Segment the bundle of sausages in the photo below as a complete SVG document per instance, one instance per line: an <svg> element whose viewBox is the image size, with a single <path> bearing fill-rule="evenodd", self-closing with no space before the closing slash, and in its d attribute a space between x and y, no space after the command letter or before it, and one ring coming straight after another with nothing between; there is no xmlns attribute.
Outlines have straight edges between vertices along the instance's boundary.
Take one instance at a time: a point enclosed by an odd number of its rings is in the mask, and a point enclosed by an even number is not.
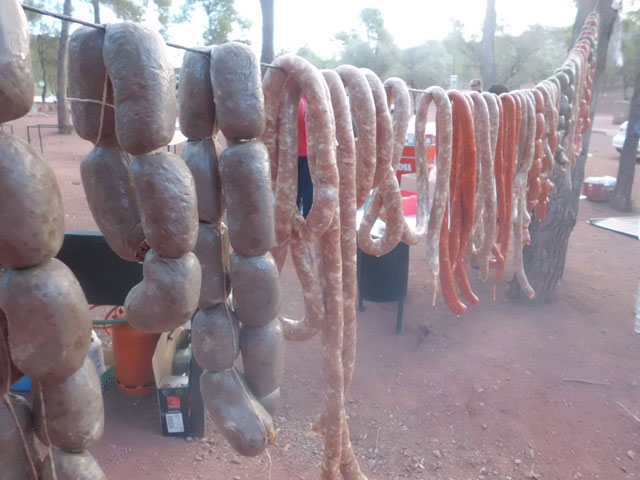
<svg viewBox="0 0 640 480"><path fill-rule="evenodd" d="M198 314L193 318L192 337L194 357L204 370L200 382L204 402L218 429L239 453L249 456L259 455L276 438L272 417L279 402L284 363L284 338L277 318L280 306L280 286L276 264L269 251L274 243L272 198L267 153L263 144L255 139L263 133L265 122L259 63L248 47L236 42L213 48L201 49L202 53L186 52L183 62L179 92L180 128L192 140L185 148L183 155L196 180L200 225L196 253L204 267ZM222 153L213 136L220 128L229 145ZM233 366L240 351L242 355L243 372ZM228 229L221 221L226 206ZM229 255L229 242L234 252Z"/></svg>
<svg viewBox="0 0 640 480"><path fill-rule="evenodd" d="M0 133L0 189L2 196L0 207L0 270L4 269L0 278L0 394L3 400L0 409L0 470L3 479L102 479L107 477L86 449L102 436L104 411L100 382L94 365L88 355L92 328L86 298L73 273L61 262L55 259L64 239L64 215L60 190L51 166L24 142L16 137ZM0 123L20 118L30 110L33 100L33 82L27 22L18 0L7 0L0 7ZM9 393L10 385L24 374L31 377L33 384L33 406L21 397ZM35 436L48 450L47 457L41 460L35 442Z"/></svg>
<svg viewBox="0 0 640 480"><path fill-rule="evenodd" d="M544 219L549 195L554 186L551 177L557 164L569 182L571 169L582 149L582 134L589 128L589 108L595 63L598 17L594 12L587 19L578 40L561 69L532 89L515 91L498 96L488 93L450 91L446 94L435 86L430 88L419 98L416 113L416 156L418 208L415 229L409 227L402 214L400 192L394 175L404 141L409 109L406 85L399 78L385 81L386 101L374 74L366 72L374 96L377 144L373 191L365 210L358 234L359 245L365 252L376 255L388 253L400 240L413 246L426 236L428 265L433 275L437 277L446 305L459 316L468 308L459 300L458 291L473 306L480 301L470 287L468 272L472 258L478 261L481 279L487 281L491 267L495 270L494 283L498 284L504 276L516 278L525 294L531 298L534 294L524 271L522 249L530 240L528 229L533 211L539 220ZM430 210L426 163L425 126L430 102L436 104L437 146L437 177ZM384 219L386 229L380 238L371 238L370 232L377 218ZM390 105L394 113L389 120Z"/></svg>
<svg viewBox="0 0 640 480"><path fill-rule="evenodd" d="M81 27L70 39L70 91L73 104L73 119L80 136L96 144L94 149L82 162L81 171L88 202L96 222L112 249L125 260L143 261L144 280L132 289L125 302L126 320L137 329L149 332L169 331L192 319L194 359L204 368L200 383L205 403L220 432L243 455L258 455L276 437L271 414L278 404L284 361L284 339L278 318L280 303L278 271L270 250L274 243L273 214L266 147L252 139L261 135L265 125L259 64L246 45L230 44L214 49L203 49L185 54L178 94L179 105L174 101L175 78L159 35L138 24L126 22L107 26L105 31ZM183 133L191 140L183 152L184 160L170 153L151 153L171 140L177 113ZM213 136L220 128L231 145L222 154ZM233 366L241 350L244 373ZM226 204L229 229L221 222ZM229 298L228 274L233 286L232 305ZM229 256L229 239L235 252Z"/></svg>
<svg viewBox="0 0 640 480"><path fill-rule="evenodd" d="M355 215L357 200L356 156L349 107L344 86L337 73L326 71L320 72L304 59L286 54L273 62L277 69L268 70L264 80L266 127L263 137L268 149L275 192L275 227L277 244L273 251L281 269L289 246L295 268L304 290L305 316L301 319L280 318L286 339L305 340L322 331L324 376L326 387L321 414L315 425L315 430L324 435L325 451L322 466L322 478L336 478L340 471L352 478L363 478L351 449L344 411L344 392L348 390L355 360L355 253ZM306 97L306 123L309 165L314 187L314 201L306 220L296 210L297 173L297 133L298 107L301 93ZM356 116L357 121L367 122L362 131L373 132L371 118ZM369 101L370 113L374 102L370 97L358 97L361 102ZM363 172L371 183L373 177L372 172ZM368 139L368 155L375 143ZM363 86L366 82L361 76L355 79Z"/></svg>
<svg viewBox="0 0 640 480"><path fill-rule="evenodd" d="M143 262L143 281L130 291L125 301L126 320L136 329L157 333L171 330L189 321L197 307L200 292L201 274L200 264L193 252L198 234L198 214L195 182L184 160L169 152L151 153L169 142L174 134L177 111L175 96L175 74L166 54L164 42L158 33L130 21L109 25L105 31L82 28L75 31L70 40L70 92L73 99L73 120L80 136L95 143L95 149L82 161L81 170L83 185L92 214L105 238L114 251L124 259Z"/></svg>
<svg viewBox="0 0 640 480"><path fill-rule="evenodd" d="M138 330L153 332L169 331L193 319L193 355L205 370L200 380L204 401L219 430L238 451L245 455L258 455L276 437L271 414L278 405L284 360L284 339L278 318L280 303L278 271L270 250L274 243L273 214L266 147L252 139L261 135L265 125L259 64L248 48L238 43L217 47L209 59L211 48L185 54L179 93L179 110L174 98L175 78L158 34L132 22L109 25L105 31L81 27L70 39L70 89L73 119L80 136L94 143L96 148L82 161L81 174L89 206L103 235L113 250L125 260L143 261L144 280L132 289L125 302L126 320ZM171 140L177 112L183 133L192 140L185 148L182 159L170 153L151 153ZM231 145L222 154L213 136L219 127ZM244 372L238 371L233 365L241 350ZM230 304L227 273L233 285L233 300ZM229 229L221 222L226 204ZM229 239L235 252L229 256Z"/></svg>
<svg viewBox="0 0 640 480"><path fill-rule="evenodd" d="M304 292L305 316L298 320L280 317L287 340L305 340L322 331L326 388L322 411L313 428L325 436L325 456L322 466L323 478L363 478L350 445L343 401L349 390L355 358L355 211L368 200L358 234L359 245L367 254L384 255L401 241L413 245L426 238L428 266L438 280L447 306L459 316L468 308L461 302L455 285L470 304L478 304L467 275L472 258L477 259L482 279L486 281L493 267L495 285L508 273L516 278L527 295L534 296L524 271L522 249L529 240L528 231L531 212L544 219L555 166L569 170L579 152L580 134L588 128L588 107L595 61L597 14L588 17L580 39L560 73L530 89L500 95L449 91L432 86L418 100L416 119L416 155L418 208L415 229L403 217L400 191L395 174L404 142L411 109L407 87L401 79L393 78L382 83L373 72L346 65L320 73L304 59L289 55L277 58L263 80L267 122L263 139L270 155L272 184L275 192L275 219L276 245L272 251L281 270L289 249ZM314 187L314 205L305 221L296 210L297 107L301 92L307 98L307 135L309 163ZM434 193L429 196L425 135L427 115L431 102L436 106L438 168ZM372 226L381 217L386 227L380 238L371 238ZM575 104L582 106L576 119L570 121ZM562 92L577 89L563 99L567 106L561 110ZM358 141L355 146L351 120L357 125ZM572 121L580 123L578 130L571 130ZM557 153L563 144L569 153Z"/></svg>

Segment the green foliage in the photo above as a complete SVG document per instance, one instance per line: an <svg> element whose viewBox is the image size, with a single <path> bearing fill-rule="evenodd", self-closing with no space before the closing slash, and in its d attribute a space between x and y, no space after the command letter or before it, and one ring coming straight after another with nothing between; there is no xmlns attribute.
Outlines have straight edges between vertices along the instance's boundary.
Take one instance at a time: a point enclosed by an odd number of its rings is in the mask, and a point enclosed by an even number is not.
<svg viewBox="0 0 640 480"><path fill-rule="evenodd" d="M31 44L32 66L36 88L36 92L44 96L56 93L56 86L58 54L61 21L30 12L26 12L31 32ZM141 21L152 0L83 0L96 8L105 7L111 10L120 20ZM63 0L24 0L25 4L57 12L62 12ZM161 21L165 26L169 20L169 9L172 0L153 0L158 9Z"/></svg>
<svg viewBox="0 0 640 480"><path fill-rule="evenodd" d="M380 10L368 7L361 12L360 20L364 30L364 37L355 30L338 33L335 38L341 43L341 49L336 59L324 59L317 55L307 46L300 49L298 54L320 68L329 68L337 62L371 69L383 79L393 76L402 77L410 87L425 88L431 85L448 86L449 74L458 74L459 85L462 89L471 78L481 77L480 68L479 39L472 37L468 40L464 34L464 26L459 20L451 20L451 32L441 41L429 40L419 45L403 49L399 48L386 28ZM534 83L550 75L566 56L571 28L550 28L534 25L518 36L505 34L499 27L495 37L495 52L497 68L497 81L511 88L517 88L524 84Z"/></svg>
<svg viewBox="0 0 640 480"><path fill-rule="evenodd" d="M244 35L250 24L248 20L240 16L234 5L234 0L185 0L183 5L181 14L175 21L182 22L190 21L195 14L204 14L208 20L207 28L203 34L203 41L205 45L212 45L221 44L232 40L231 35L233 31L237 29ZM248 43L247 39L239 38L235 40L238 40Z"/></svg>
<svg viewBox="0 0 640 480"><path fill-rule="evenodd" d="M148 2L145 0L99 0L99 6L103 6L109 8L121 20L140 21L145 13ZM92 4L96 3L92 0L84 0L87 2Z"/></svg>
<svg viewBox="0 0 640 480"><path fill-rule="evenodd" d="M516 88L524 84L533 84L549 76L560 65L566 56L572 28L551 28L535 25L530 27L520 35L516 36L505 34L497 35L495 46L497 73L497 81L508 87Z"/></svg>
<svg viewBox="0 0 640 480"><path fill-rule="evenodd" d="M369 68L381 77L392 76L399 58L400 50L396 45L392 37L384 26L381 13L378 9L368 8L361 12L360 18L365 28L367 38L363 40L355 31L338 33L335 38L342 43L342 51L340 57L340 63Z"/></svg>
<svg viewBox="0 0 640 480"><path fill-rule="evenodd" d="M384 22L380 10L376 8L364 8L360 14L360 19L365 27L368 44L378 44L380 43L385 44L392 43L393 40L390 34L384 26Z"/></svg>
<svg viewBox="0 0 640 480"><path fill-rule="evenodd" d="M30 46L32 58L32 69L36 86L36 93L40 95L44 98L51 94L56 94L57 60L57 54L59 46L59 32L48 29L43 29L39 34L30 36Z"/></svg>
<svg viewBox="0 0 640 480"><path fill-rule="evenodd" d="M622 68L622 75L625 91L632 89L635 81L635 75L638 69L638 63L640 63L640 10L630 12L622 22L621 28L622 40L622 49L624 60L624 64Z"/></svg>
<svg viewBox="0 0 640 480"><path fill-rule="evenodd" d="M451 58L450 68L447 73L457 74L461 79L468 80L472 78L480 76L480 58L478 44L474 39L467 41L464 36L464 24L458 20L451 19L452 31L441 41L442 45Z"/></svg>
<svg viewBox="0 0 640 480"><path fill-rule="evenodd" d="M447 85L449 70L452 59L451 55L445 49L441 42L433 41L428 41L421 45L401 50L400 55L400 61L396 66L395 75L405 80L407 84L415 88L423 89L433 85Z"/></svg>
<svg viewBox="0 0 640 480"><path fill-rule="evenodd" d="M304 45L295 53L300 57L304 58L319 69L333 69L340 65L340 62L334 58L324 59L319 56L312 51L308 45ZM284 52L280 54L284 54Z"/></svg>

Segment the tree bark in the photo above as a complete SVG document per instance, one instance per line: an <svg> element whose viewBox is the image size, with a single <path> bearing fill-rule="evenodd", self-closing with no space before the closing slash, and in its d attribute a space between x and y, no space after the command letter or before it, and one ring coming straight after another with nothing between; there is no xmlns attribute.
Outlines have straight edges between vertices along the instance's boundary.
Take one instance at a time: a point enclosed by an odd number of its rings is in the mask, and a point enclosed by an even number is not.
<svg viewBox="0 0 640 480"><path fill-rule="evenodd" d="M37 45L38 55L43 74L42 77L42 91L41 95L43 106L46 105L47 82L46 67L43 36L42 34L38 34L37 39Z"/></svg>
<svg viewBox="0 0 640 480"><path fill-rule="evenodd" d="M495 0L486 0L486 9L481 42L481 68L483 80L483 88L487 89L496 82L496 76L497 78L494 50L494 41L496 26L496 19Z"/></svg>
<svg viewBox="0 0 640 480"><path fill-rule="evenodd" d="M631 196L635 170L637 152L640 130L640 62L637 69L634 92L631 102L627 130L627 135L622 149L614 192L611 201L611 206L618 211L627 212L631 210L632 206Z"/></svg>
<svg viewBox="0 0 640 480"><path fill-rule="evenodd" d="M61 134L69 134L72 130L67 126L70 124L69 119L68 103L67 98L67 72L68 54L67 50L69 35L69 22L62 22L58 55L57 66L57 101L58 123L58 132ZM64 0L63 15L71 16L72 11L72 0Z"/></svg>
<svg viewBox="0 0 640 480"><path fill-rule="evenodd" d="M562 172L557 167L552 178L556 186L551 194L545 219L541 222L533 216L530 227L531 244L523 250L525 271L530 282L535 291L535 296L531 303L544 304L554 301L558 282L563 276L570 234L575 227L591 135L591 127L583 136L583 147L581 155L576 159L576 165L571 174L571 189ZM617 11L611 8L611 2L594 0L580 0L578 4L578 9L574 25L572 46L588 14L596 7L600 17L597 53L597 64L594 79L590 109L590 117L592 126L598 100L602 94L603 74L606 64L609 41ZM516 281L511 281L509 297L526 301Z"/></svg>
<svg viewBox="0 0 640 480"><path fill-rule="evenodd" d="M262 39L261 62L264 63L270 63L274 58L274 0L260 0L262 12Z"/></svg>
<svg viewBox="0 0 640 480"><path fill-rule="evenodd" d="M94 22L95 24L99 24L101 23L100 10L100 0L92 0L93 7L94 13Z"/></svg>

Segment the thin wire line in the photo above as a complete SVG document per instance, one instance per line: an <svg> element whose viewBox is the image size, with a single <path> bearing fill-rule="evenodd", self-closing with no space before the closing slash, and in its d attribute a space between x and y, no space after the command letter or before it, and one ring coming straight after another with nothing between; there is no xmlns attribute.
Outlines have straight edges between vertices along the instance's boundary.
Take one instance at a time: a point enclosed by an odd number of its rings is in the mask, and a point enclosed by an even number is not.
<svg viewBox="0 0 640 480"><path fill-rule="evenodd" d="M45 10L37 7L21 4L22 8L26 11L28 11L42 15L49 16L67 22L80 24L85 26L102 30L106 30L106 26L85 21L69 16ZM168 47L184 50L200 54L209 56L211 53L169 42L165 42ZM261 63L261 67L276 69L284 71L284 68L265 63Z"/></svg>
<svg viewBox="0 0 640 480"><path fill-rule="evenodd" d="M22 8L27 11L53 17L64 21L81 24L90 27L104 30L106 27L103 25L98 25L61 14L50 12L40 8L26 5L22 4Z"/></svg>

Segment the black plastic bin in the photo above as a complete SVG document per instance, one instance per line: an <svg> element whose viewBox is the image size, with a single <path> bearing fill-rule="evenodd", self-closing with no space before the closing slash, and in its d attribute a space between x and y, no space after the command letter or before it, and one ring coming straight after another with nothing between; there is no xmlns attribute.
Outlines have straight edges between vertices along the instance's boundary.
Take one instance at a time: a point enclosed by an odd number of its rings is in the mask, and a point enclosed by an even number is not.
<svg viewBox="0 0 640 480"><path fill-rule="evenodd" d="M358 286L358 302L359 312L364 310L363 301L365 300L379 303L397 301L398 307L396 325L396 333L401 333L403 309L408 283L409 259L409 246L401 241L392 251L379 257L367 254L358 247L357 258Z"/></svg>
<svg viewBox="0 0 640 480"><path fill-rule="evenodd" d="M103 236L98 232L74 231L65 233L64 241L57 258L66 264L77 278L90 304L103 305L122 305L130 289L143 279L142 270L142 264L121 259L111 250Z"/></svg>

